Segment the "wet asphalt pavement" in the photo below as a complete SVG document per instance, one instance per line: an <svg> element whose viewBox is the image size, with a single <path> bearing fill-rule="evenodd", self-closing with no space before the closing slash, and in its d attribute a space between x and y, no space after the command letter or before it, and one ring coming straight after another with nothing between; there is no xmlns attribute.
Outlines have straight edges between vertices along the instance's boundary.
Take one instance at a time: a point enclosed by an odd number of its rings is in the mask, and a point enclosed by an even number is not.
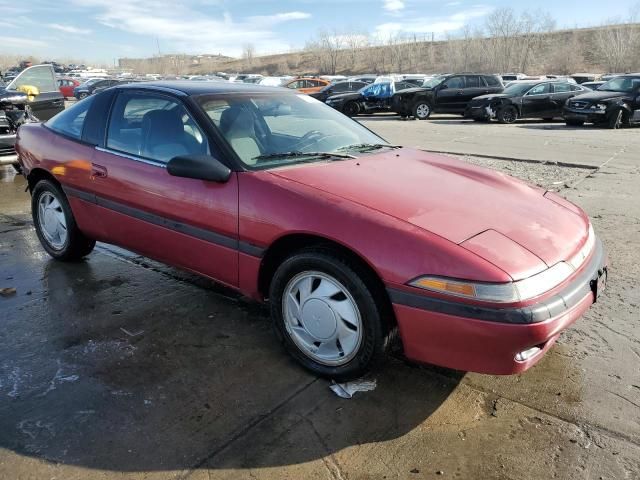
<svg viewBox="0 0 640 480"><path fill-rule="evenodd" d="M606 294L551 350L537 366L520 376L494 377L408 364L397 354L373 375L378 388L345 401L329 391L328 382L307 374L285 355L273 336L265 309L211 283L114 247L100 245L83 263L65 264L51 260L40 247L32 227L24 180L9 168L0 168L0 288L16 288L15 294L0 298L0 479L172 478L351 479L417 478L498 479L640 479L640 241L640 129L610 132L600 170L514 165L511 161L485 159L488 165L553 187L588 211L609 252L612 272ZM387 118L369 126L399 137L398 124L415 136L441 137L446 128L461 139L468 132L427 122L402 123ZM576 132L546 131L552 145L580 145ZM540 154L540 137L531 137L531 151ZM476 136L475 152L482 153L482 136ZM583 137L597 143L601 130ZM565 148L555 146L549 156Z"/></svg>

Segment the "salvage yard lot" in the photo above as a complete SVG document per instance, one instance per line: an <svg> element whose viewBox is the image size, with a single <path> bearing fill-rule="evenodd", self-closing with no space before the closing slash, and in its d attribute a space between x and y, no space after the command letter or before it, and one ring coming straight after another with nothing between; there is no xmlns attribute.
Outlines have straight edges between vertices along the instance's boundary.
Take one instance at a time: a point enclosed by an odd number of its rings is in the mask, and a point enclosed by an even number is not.
<svg viewBox="0 0 640 480"><path fill-rule="evenodd" d="M429 121L400 121L396 116L359 117L361 122L391 142L452 154L560 192L588 212L610 255L611 275L607 292L559 341L536 367L520 376L496 377L407 364L397 352L374 375L378 388L344 401L330 392L327 381L310 376L287 357L272 335L266 310L212 283L113 247L100 245L86 262L61 265L44 254L31 225L25 183L8 168L0 171L0 288L16 287L16 293L0 300L0 478L143 478L378 479L386 478L529 479L640 479L640 287L640 130L572 129L561 123L520 122L513 125L479 124L453 116L435 116Z"/></svg>

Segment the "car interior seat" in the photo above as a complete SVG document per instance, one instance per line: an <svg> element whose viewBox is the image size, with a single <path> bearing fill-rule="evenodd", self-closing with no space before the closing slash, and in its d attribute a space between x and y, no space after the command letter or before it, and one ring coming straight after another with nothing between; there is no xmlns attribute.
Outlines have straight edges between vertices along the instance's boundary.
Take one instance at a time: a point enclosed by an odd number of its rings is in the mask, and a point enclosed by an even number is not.
<svg viewBox="0 0 640 480"><path fill-rule="evenodd" d="M219 127L221 132L244 163L252 165L256 163L256 157L262 153L259 145L257 141L254 123L254 118L252 114L244 108L237 106L232 106L224 111L220 118L220 123Z"/></svg>
<svg viewBox="0 0 640 480"><path fill-rule="evenodd" d="M181 155L203 153L203 145L198 144L197 140L191 135L185 132L184 125L182 118L182 111L177 108L169 110L153 110L146 113L142 120L141 155L149 158L166 162L177 156Z"/></svg>

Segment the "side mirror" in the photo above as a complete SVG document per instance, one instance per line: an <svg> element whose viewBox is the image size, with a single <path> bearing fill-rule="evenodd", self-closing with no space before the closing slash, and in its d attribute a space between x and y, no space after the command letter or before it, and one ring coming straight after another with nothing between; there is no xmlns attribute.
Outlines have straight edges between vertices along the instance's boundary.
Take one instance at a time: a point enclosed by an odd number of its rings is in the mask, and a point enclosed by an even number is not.
<svg viewBox="0 0 640 480"><path fill-rule="evenodd" d="M220 183L224 183L228 181L231 175L231 170L214 157L209 155L183 155L172 158L167 165L167 170L170 175L180 177L212 181Z"/></svg>
<svg viewBox="0 0 640 480"><path fill-rule="evenodd" d="M447 84L443 84L440 86L440 90L444 90L449 88Z"/></svg>

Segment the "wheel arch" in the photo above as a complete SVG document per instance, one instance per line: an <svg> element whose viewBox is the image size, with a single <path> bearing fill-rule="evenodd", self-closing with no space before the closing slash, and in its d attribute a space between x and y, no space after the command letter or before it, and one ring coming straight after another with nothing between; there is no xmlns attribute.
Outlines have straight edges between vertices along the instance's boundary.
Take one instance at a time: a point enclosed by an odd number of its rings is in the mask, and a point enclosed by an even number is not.
<svg viewBox="0 0 640 480"><path fill-rule="evenodd" d="M258 276L258 288L260 295L264 298L268 298L269 290L273 276L278 267L283 261L294 253L306 248L314 247L330 249L354 262L367 275L363 280L373 291L374 297L380 300L384 309L383 315L391 321L392 327L396 325L396 321L391 302L384 283L381 277L374 267L360 254L353 249L335 240L315 234L305 233L290 233L280 237L271 244L263 255Z"/></svg>
<svg viewBox="0 0 640 480"><path fill-rule="evenodd" d="M32 168L27 176L28 188L30 193L32 193L35 186L39 181L44 180L49 180L56 184L57 186L62 187L62 186L52 173L42 168Z"/></svg>

